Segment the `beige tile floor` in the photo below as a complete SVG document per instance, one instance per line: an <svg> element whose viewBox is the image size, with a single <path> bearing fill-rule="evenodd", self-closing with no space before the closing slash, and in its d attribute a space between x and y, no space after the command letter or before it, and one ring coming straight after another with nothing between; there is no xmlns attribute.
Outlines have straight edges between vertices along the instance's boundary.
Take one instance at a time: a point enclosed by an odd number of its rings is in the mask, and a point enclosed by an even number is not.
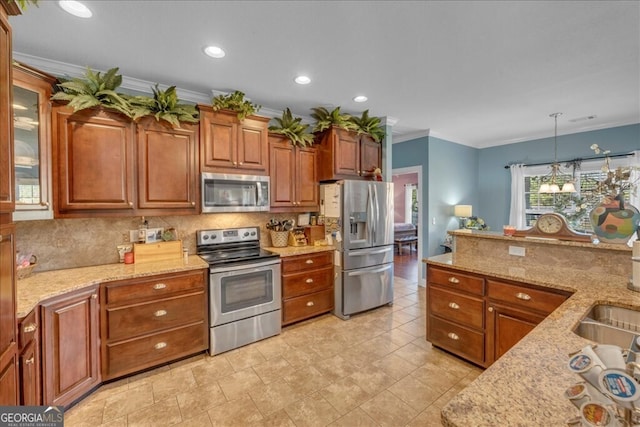
<svg viewBox="0 0 640 427"><path fill-rule="evenodd" d="M440 410L454 395L477 377L482 370L431 346L425 339L425 289L403 278L395 277L394 304L357 315L346 321L329 314L285 328L280 335L212 357L204 354L105 385L65 413L65 427L84 426L295 426L440 426Z"/></svg>

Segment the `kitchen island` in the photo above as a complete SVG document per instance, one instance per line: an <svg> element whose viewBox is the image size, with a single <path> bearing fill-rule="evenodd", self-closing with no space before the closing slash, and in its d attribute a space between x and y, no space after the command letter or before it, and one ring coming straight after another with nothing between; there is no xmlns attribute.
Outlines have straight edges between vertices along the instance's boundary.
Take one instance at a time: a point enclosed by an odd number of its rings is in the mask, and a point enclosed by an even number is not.
<svg viewBox="0 0 640 427"><path fill-rule="evenodd" d="M495 362L472 383L449 402L441 412L443 424L449 426L565 426L567 420L577 415L578 411L563 395L567 388L581 379L568 371L567 365L570 354L578 351L592 342L575 334L573 329L594 304L606 303L640 310L640 294L627 289L631 268L631 249L624 245L595 245L588 243L542 241L524 238L505 237L499 234L482 232L467 234L453 231L458 251L425 259L426 264L456 269L573 293L568 299L509 351ZM513 245L526 247L527 256L519 257L503 252ZM494 251L485 249L488 244L494 247ZM609 269L606 262L613 262Z"/></svg>

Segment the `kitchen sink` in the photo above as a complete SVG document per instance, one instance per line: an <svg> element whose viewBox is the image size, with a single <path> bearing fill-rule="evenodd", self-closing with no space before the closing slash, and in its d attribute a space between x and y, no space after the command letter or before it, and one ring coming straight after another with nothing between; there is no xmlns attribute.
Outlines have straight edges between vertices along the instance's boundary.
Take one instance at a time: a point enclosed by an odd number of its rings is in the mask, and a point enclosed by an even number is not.
<svg viewBox="0 0 640 427"><path fill-rule="evenodd" d="M574 331L577 335L585 338L600 344L609 344L618 346L624 349L629 349L635 337L640 336L640 310L631 309L605 304L599 304L594 306L580 322Z"/></svg>

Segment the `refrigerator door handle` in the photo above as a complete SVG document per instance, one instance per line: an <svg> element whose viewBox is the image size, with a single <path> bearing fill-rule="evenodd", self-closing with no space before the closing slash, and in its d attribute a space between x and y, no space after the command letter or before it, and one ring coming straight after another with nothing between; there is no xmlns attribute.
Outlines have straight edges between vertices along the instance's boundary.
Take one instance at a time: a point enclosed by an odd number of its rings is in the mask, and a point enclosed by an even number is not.
<svg viewBox="0 0 640 427"><path fill-rule="evenodd" d="M384 266L384 267L373 270L358 271L350 272L347 275L351 277L356 276L364 275L374 273L380 273L385 271L389 269L391 267L387 266Z"/></svg>
<svg viewBox="0 0 640 427"><path fill-rule="evenodd" d="M380 219L380 209L378 196L377 187L376 185L372 185L373 189L374 199L374 210L375 208L374 214L375 218L374 221L374 239L373 244L377 244L377 235L378 227Z"/></svg>
<svg viewBox="0 0 640 427"><path fill-rule="evenodd" d="M375 223L376 219L374 216L374 197L371 186L368 183L367 188L368 209L367 216L367 227L369 231L368 234L370 238L368 242L370 246L374 244L375 240Z"/></svg>
<svg viewBox="0 0 640 427"><path fill-rule="evenodd" d="M379 254L391 251L393 250L393 247L389 247L384 249L373 251L368 250L366 251L349 251L348 254L349 257L354 256L368 255Z"/></svg>

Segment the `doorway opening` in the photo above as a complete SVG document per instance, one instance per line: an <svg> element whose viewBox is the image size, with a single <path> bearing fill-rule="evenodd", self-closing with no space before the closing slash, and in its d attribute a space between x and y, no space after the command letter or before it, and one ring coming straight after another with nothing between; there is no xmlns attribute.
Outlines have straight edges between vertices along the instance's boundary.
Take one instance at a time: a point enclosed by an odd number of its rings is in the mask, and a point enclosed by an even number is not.
<svg viewBox="0 0 640 427"><path fill-rule="evenodd" d="M422 238L425 234L422 225L422 166L416 166L407 168L393 169L392 174L392 181L394 185L394 239L395 245L394 268L394 275L424 286L421 272ZM406 237L413 235L418 239L412 239Z"/></svg>

